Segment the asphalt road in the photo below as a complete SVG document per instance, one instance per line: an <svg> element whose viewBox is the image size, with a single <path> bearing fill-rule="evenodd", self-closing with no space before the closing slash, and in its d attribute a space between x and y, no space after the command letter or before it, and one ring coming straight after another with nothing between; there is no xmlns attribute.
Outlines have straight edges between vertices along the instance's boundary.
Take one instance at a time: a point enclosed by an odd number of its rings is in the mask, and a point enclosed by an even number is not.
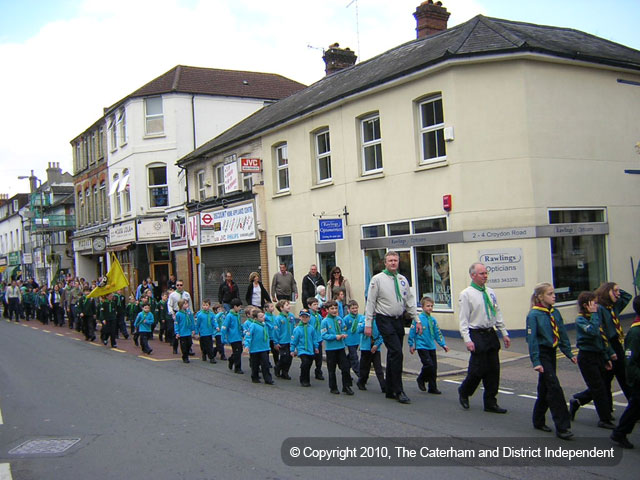
<svg viewBox="0 0 640 480"><path fill-rule="evenodd" d="M484 460L476 459L468 466L399 466L346 466L335 459L324 466L286 466L281 451L284 442L291 437L329 437L322 441L329 450L333 445L331 438L422 437L441 439L443 448L456 438L478 443L474 438L541 441L550 447L567 446L555 437L532 429L530 420L536 379L526 359L503 365L500 404L510 410L505 416L482 412L480 391L472 397L470 411L462 411L457 400L457 377L448 377L438 383L444 395L436 396L419 392L412 377L405 378L405 388L413 403L407 406L384 398L371 377L368 392L357 391L354 397L330 395L326 382L314 381L312 388L301 388L297 381L299 361L295 358L291 381L276 379L276 386L251 384L247 358L243 359L245 375L233 374L223 362L213 365L196 359L186 365L170 355L143 358L123 338L119 351L78 340L65 329L47 328L49 332L0 321L0 480L5 480L7 470L13 479L250 479L380 478L495 479L636 479L640 470L640 448L625 453L617 466L585 466L578 463L569 466L492 466ZM606 439L609 432L596 428L595 411L583 408L572 428L577 438L569 444L573 447L592 448L594 436ZM561 362L561 374L567 395L581 387L579 375L568 362ZM640 431L629 437L640 447Z"/></svg>

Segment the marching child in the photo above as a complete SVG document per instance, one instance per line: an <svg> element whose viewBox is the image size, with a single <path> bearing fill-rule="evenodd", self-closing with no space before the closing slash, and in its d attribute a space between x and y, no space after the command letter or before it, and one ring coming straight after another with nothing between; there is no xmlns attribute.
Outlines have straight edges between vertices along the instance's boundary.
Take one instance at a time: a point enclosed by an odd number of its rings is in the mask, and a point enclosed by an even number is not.
<svg viewBox="0 0 640 480"><path fill-rule="evenodd" d="M379 331L375 322L373 322L371 336L361 335L360 349L361 353L359 369L360 375L357 382L357 386L359 390L366 390L366 384L368 380L370 372L371 364L373 364L375 373L379 383L382 393L386 393L386 383L382 366L380 348L383 343L383 338ZM365 326L365 317L361 315L358 326L358 333L363 334Z"/></svg>
<svg viewBox="0 0 640 480"><path fill-rule="evenodd" d="M139 333L140 344L143 353L151 355L152 351L148 342L154 322L154 317L150 310L151 308L149 303L146 303L143 308L142 312L137 315L134 325Z"/></svg>
<svg viewBox="0 0 640 480"><path fill-rule="evenodd" d="M279 361L275 368L275 376L286 380L290 380L289 371L292 361L290 350L290 344L295 324L295 318L290 312L291 306L289 301L284 299L278 301L275 308L280 312L276 319L276 325L278 333L279 357Z"/></svg>
<svg viewBox="0 0 640 480"><path fill-rule="evenodd" d="M188 300L182 299L177 302L179 311L175 314L174 329L176 337L179 341L182 355L182 359L184 363L190 363L189 355L192 345L192 337L195 333L195 326L193 321L193 317L188 310Z"/></svg>
<svg viewBox="0 0 640 480"><path fill-rule="evenodd" d="M33 312L34 298L34 294L32 289L27 287L25 292L22 296L22 300L23 304L25 318L28 322L32 318L34 318Z"/></svg>
<svg viewBox="0 0 640 480"><path fill-rule="evenodd" d="M104 345L107 345L108 341L110 341L111 348L117 348L117 342L118 324L117 315L117 307L113 293L109 293L104 300L100 303L99 308L98 318L101 323L101 338Z"/></svg>
<svg viewBox="0 0 640 480"><path fill-rule="evenodd" d="M348 351L348 358L351 368L358 378L360 376L359 367L360 361L358 357L358 349L361 339L361 333L358 332L358 327L360 320L365 317L358 313L359 306L356 300L350 300L347 305L348 314L343 317L343 322L345 331L347 334L345 341Z"/></svg>
<svg viewBox="0 0 640 480"><path fill-rule="evenodd" d="M215 352L213 348L213 335L217 328L217 324L215 320L215 316L210 309L211 302L207 299L205 299L202 304L202 308L198 313L196 317L196 332L199 337L202 356L202 361L207 361L207 356L210 360L210 363L217 363L215 359Z"/></svg>
<svg viewBox="0 0 640 480"><path fill-rule="evenodd" d="M224 349L224 345L222 339L222 327L226 313L223 306L218 303L213 303L212 309L215 313L216 330L215 333L215 343L214 356L219 353L220 355L220 359L223 361L227 360Z"/></svg>
<svg viewBox="0 0 640 480"><path fill-rule="evenodd" d="M272 334L270 338L270 348L273 358L275 369L279 361L279 347L277 343L278 339L279 339L277 326L276 317L274 313L275 307L272 302L265 302L264 309L265 307L265 322L270 326Z"/></svg>
<svg viewBox="0 0 640 480"><path fill-rule="evenodd" d="M446 345L435 318L431 316L435 302L430 297L426 296L421 299L421 304L423 311L420 315L420 320L423 326L422 333L418 335L415 319L412 323L409 334L408 343L412 355L417 350L422 364L422 368L417 380L418 387L422 391L426 391L425 382L428 382L428 393L435 394L441 394L437 387L436 381L437 375L437 366L436 343L442 347L447 353L450 349Z"/></svg>
<svg viewBox="0 0 640 480"><path fill-rule="evenodd" d="M546 410L551 410L552 418L555 424L556 434L559 438L567 440L573 437L570 427L570 415L566 405L564 394L556 374L556 363L558 347L574 364L578 362L571 350L571 345L560 312L553 308L556 299L553 285L549 283L541 283L535 287L531 300L531 308L526 320L529 352L534 370L538 372L537 398L533 410L533 427L546 432L552 431L545 423Z"/></svg>
<svg viewBox="0 0 640 480"><path fill-rule="evenodd" d="M93 341L96 339L95 334L96 322L95 318L96 310L93 298L88 298L91 289L87 286L83 289L83 293L77 303L77 307L76 311L78 314L81 325L82 331L87 341Z"/></svg>
<svg viewBox="0 0 640 480"><path fill-rule="evenodd" d="M166 322L169 315L167 307L168 295L166 291L162 293L161 298L157 305L157 316L156 320L159 325L159 340L160 342L164 341L169 343L172 338L167 334L168 330L168 324L173 322Z"/></svg>
<svg viewBox="0 0 640 480"><path fill-rule="evenodd" d="M228 360L228 366L230 370L234 369L235 373L239 374L243 374L242 365L242 328L240 320L241 301L237 298L233 298L230 303L231 308L227 314L223 323L222 330L223 340L225 344L229 344L232 349L232 354Z"/></svg>
<svg viewBox="0 0 640 480"><path fill-rule="evenodd" d="M318 347L319 339L316 335L316 331L314 327L309 324L310 320L310 313L306 310L301 310L299 315L300 323L294 329L290 346L293 358L297 356L301 359L300 380L301 387L310 387L310 371L315 355L319 353Z"/></svg>
<svg viewBox="0 0 640 480"><path fill-rule="evenodd" d="M342 319L338 315L338 304L334 301L329 301L324 304L328 313L321 324L321 332L322 338L325 342L325 346L328 372L329 376L329 386L331 393L336 394L340 393L337 387L336 366L340 368L342 375L342 391L348 395L355 394L351 388L352 382L350 374L350 365L345 353L345 348L344 339L348 336L343 331Z"/></svg>
<svg viewBox="0 0 640 480"><path fill-rule="evenodd" d="M323 343L321 335L321 327L322 317L320 314L320 301L315 297L311 297L307 299L308 311L310 315L310 325L316 330L316 337L318 340L318 352L314 355L315 361L315 378L318 380L324 380L322 369L323 351Z"/></svg>
<svg viewBox="0 0 640 480"><path fill-rule="evenodd" d="M247 320L244 325L246 325L244 341L244 346L246 350L250 355L251 375L251 379L253 383L260 383L260 369L266 385L274 385L269 366L270 334L270 327L265 323L265 314L256 308L251 310L251 315Z"/></svg>
<svg viewBox="0 0 640 480"><path fill-rule="evenodd" d="M139 345L138 337L139 339L139 333L135 327L135 322L139 313L142 311L138 301L135 299L134 295L130 295L128 304L126 306L126 315L128 319L130 324L130 328L133 333L134 344L137 346Z"/></svg>

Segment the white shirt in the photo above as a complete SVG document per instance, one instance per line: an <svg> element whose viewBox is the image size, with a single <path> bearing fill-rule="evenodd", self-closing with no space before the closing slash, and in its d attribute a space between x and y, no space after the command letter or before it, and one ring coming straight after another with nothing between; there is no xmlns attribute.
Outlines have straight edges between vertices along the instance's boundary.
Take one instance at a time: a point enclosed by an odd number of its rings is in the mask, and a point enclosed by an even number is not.
<svg viewBox="0 0 640 480"><path fill-rule="evenodd" d="M193 309L194 307L192 303L190 295L187 291L183 291L182 294L176 290L169 296L167 304L168 309L171 316L175 318L176 311L179 311L178 305L178 301L182 299L189 301L189 308Z"/></svg>
<svg viewBox="0 0 640 480"><path fill-rule="evenodd" d="M375 313L392 317L398 317L402 315L405 309L412 317L418 321L415 298L407 280L403 275L398 274L397 277L401 297L400 301L397 299L394 278L383 272L377 274L371 279L365 311L365 326L371 326Z"/></svg>
<svg viewBox="0 0 640 480"><path fill-rule="evenodd" d="M484 298L483 293L470 286L461 292L459 299L459 310L460 332L462 337L465 342L471 342L469 331L471 329L484 329L496 327L501 331L503 337L508 336L508 332L505 327L501 311L497 303L497 298L493 289L486 287L486 291L493 304L496 311L496 316L492 319L488 318L485 309Z"/></svg>
<svg viewBox="0 0 640 480"><path fill-rule="evenodd" d="M259 284L253 286L253 291L251 299L251 304L255 306L260 307L261 305L261 289Z"/></svg>

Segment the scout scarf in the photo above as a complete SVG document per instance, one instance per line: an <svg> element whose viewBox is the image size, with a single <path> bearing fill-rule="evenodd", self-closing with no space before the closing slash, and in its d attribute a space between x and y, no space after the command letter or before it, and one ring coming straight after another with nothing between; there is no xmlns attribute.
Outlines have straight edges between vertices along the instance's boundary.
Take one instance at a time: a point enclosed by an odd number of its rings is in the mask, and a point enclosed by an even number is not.
<svg viewBox="0 0 640 480"><path fill-rule="evenodd" d="M304 331L304 333L305 345L304 343L305 350L308 350L308 323L304 324L303 322L302 326Z"/></svg>
<svg viewBox="0 0 640 480"><path fill-rule="evenodd" d="M352 314L349 314L353 319L351 327L351 333L354 334L357 332L358 324L359 324L358 319L358 317Z"/></svg>
<svg viewBox="0 0 640 480"><path fill-rule="evenodd" d="M288 338L290 338L292 333L291 330L291 322L288 316L283 312L282 312L278 315L283 318L283 320L286 324L287 328Z"/></svg>
<svg viewBox="0 0 640 480"><path fill-rule="evenodd" d="M558 326L554 317L553 312L555 311L553 307L547 308L541 305L535 305L532 309L537 310L547 313L549 316L550 321L553 335L553 347L557 347L559 340L559 331Z"/></svg>
<svg viewBox="0 0 640 480"><path fill-rule="evenodd" d="M618 338L621 344L624 344L624 334L619 320L616 313L613 309L613 306L607 306L606 308L608 309L610 314L612 318L613 323L615 327Z"/></svg>
<svg viewBox="0 0 640 480"><path fill-rule="evenodd" d="M609 344L608 338L603 328L602 322L600 322L599 329L600 335L603 341L603 342L605 349L607 349ZM585 318L590 319L591 317L591 313L585 313L584 316Z"/></svg>
<svg viewBox="0 0 640 480"><path fill-rule="evenodd" d="M481 287L473 282L471 282L471 287L483 293L483 297L486 316L490 320L496 317L496 309L488 295L486 290L486 286Z"/></svg>
<svg viewBox="0 0 640 480"><path fill-rule="evenodd" d="M396 300L400 302L402 299L400 291L399 284L397 276L398 276L397 272L393 273L391 273L388 269L384 269L383 272L384 273L389 276L393 277L394 281L396 297Z"/></svg>

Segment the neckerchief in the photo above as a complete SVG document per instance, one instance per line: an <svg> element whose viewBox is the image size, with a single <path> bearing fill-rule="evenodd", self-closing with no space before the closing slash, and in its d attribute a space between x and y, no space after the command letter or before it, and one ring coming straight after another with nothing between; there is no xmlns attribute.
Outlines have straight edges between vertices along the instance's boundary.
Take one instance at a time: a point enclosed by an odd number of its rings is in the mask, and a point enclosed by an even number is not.
<svg viewBox="0 0 640 480"><path fill-rule="evenodd" d="M634 321L630 327L630 328L640 326L640 316L636 316L635 320Z"/></svg>
<svg viewBox="0 0 640 480"><path fill-rule="evenodd" d="M547 308L541 305L536 305L532 308L546 313L549 315L553 336L553 347L557 347L559 340L559 331L558 326L555 320L553 313L555 311L553 307Z"/></svg>
<svg viewBox="0 0 640 480"><path fill-rule="evenodd" d="M493 319L496 315L496 310L487 293L486 288L484 285L481 287L473 282L471 282L471 287L483 293L483 297L485 310L486 315L489 320Z"/></svg>
<svg viewBox="0 0 640 480"><path fill-rule="evenodd" d="M305 350L308 350L308 322L305 324L304 322L302 325L304 332L304 336L305 342L304 347L305 345Z"/></svg>
<svg viewBox="0 0 640 480"><path fill-rule="evenodd" d="M395 288L396 298L397 301L401 301L402 299L401 295L397 276L398 276L397 272L393 273L391 273L388 269L384 269L383 272L384 273L389 276L393 277L394 281Z"/></svg>
<svg viewBox="0 0 640 480"><path fill-rule="evenodd" d="M358 317L352 314L349 314L353 319L351 327L351 333L354 334L357 332L358 324Z"/></svg>
<svg viewBox="0 0 640 480"><path fill-rule="evenodd" d="M436 340L435 336L435 332L433 322L431 322L431 316L429 315L425 312L423 312L426 318L429 331L430 334L432 339L435 341Z"/></svg>
<svg viewBox="0 0 640 480"><path fill-rule="evenodd" d="M318 319L319 316L321 316L317 313L310 310L311 317L312 316L313 316L315 324L314 325L316 331L319 335L321 328L320 330L321 323Z"/></svg>
<svg viewBox="0 0 640 480"><path fill-rule="evenodd" d="M609 344L609 341L607 336L603 328L603 326L602 322L600 322L599 329L600 335L603 341L605 349L607 349ZM591 317L591 313L589 312L584 314L585 318L590 319Z"/></svg>
<svg viewBox="0 0 640 480"><path fill-rule="evenodd" d="M616 331L619 340L621 344L625 344L623 342L624 338L624 334L619 320L616 313L613 309L613 306L607 306L606 308L608 309L611 315Z"/></svg>

